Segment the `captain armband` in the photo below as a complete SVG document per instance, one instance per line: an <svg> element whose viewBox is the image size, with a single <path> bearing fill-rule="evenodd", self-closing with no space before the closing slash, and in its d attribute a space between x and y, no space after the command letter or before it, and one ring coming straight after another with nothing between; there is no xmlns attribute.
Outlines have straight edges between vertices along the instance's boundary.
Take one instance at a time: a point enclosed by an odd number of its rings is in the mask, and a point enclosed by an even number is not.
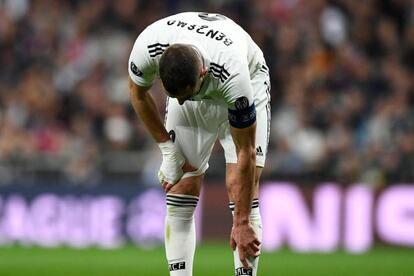
<svg viewBox="0 0 414 276"><path fill-rule="evenodd" d="M236 100L235 105L236 110L228 109L228 116L229 122L232 127L239 128L245 128L249 126L250 126L256 122L256 110L255 105L253 102L249 107L249 102L247 98L245 97L241 97Z"/></svg>

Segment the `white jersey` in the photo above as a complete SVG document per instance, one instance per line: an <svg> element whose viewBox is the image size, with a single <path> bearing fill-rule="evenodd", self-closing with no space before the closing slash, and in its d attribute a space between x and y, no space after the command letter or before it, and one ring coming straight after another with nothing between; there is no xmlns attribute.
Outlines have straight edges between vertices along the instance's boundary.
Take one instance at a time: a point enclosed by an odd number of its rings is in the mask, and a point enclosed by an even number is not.
<svg viewBox="0 0 414 276"><path fill-rule="evenodd" d="M247 33L232 20L222 15L192 12L187 12L170 16L157 21L147 27L138 37L133 47L129 60L129 74L132 80L139 86L147 87L153 84L155 77L159 75L159 60L167 47L176 43L181 43L193 45L199 50L203 57L204 66L208 68L209 74L205 78L199 93L192 100L196 101L206 99L214 100L214 102L225 104L230 109L235 109L235 101L240 98L247 99L249 105L266 99L267 95L261 91L252 91L251 78L260 70L267 70L262 52Z"/></svg>

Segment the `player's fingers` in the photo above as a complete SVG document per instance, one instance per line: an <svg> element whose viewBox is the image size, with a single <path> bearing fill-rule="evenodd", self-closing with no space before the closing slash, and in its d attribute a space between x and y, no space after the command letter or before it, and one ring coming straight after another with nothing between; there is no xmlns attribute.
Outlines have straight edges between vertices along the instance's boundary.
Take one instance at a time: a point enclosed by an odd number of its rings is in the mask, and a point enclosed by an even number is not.
<svg viewBox="0 0 414 276"><path fill-rule="evenodd" d="M253 243L249 244L249 246L250 248L254 254L255 256L256 254L256 253L260 251L260 247L254 243Z"/></svg>
<svg viewBox="0 0 414 276"><path fill-rule="evenodd" d="M239 250L239 258L241 262L242 263L244 268L248 268L249 267L246 257L245 251L240 247L238 248Z"/></svg>
<svg viewBox="0 0 414 276"><path fill-rule="evenodd" d="M260 256L262 254L260 253L262 252L258 251L251 254L251 256L255 258Z"/></svg>
<svg viewBox="0 0 414 276"><path fill-rule="evenodd" d="M236 243L234 239L232 237L230 240L230 245L233 251L236 250Z"/></svg>
<svg viewBox="0 0 414 276"><path fill-rule="evenodd" d="M164 189L164 190L166 193L171 189L173 185L165 181L164 181L162 185Z"/></svg>
<svg viewBox="0 0 414 276"><path fill-rule="evenodd" d="M261 245L261 242L257 239L256 239L252 242L255 244L259 246Z"/></svg>
<svg viewBox="0 0 414 276"><path fill-rule="evenodd" d="M249 247L247 254L249 256L255 258L259 256L260 256L261 252L260 251L256 251L250 248Z"/></svg>

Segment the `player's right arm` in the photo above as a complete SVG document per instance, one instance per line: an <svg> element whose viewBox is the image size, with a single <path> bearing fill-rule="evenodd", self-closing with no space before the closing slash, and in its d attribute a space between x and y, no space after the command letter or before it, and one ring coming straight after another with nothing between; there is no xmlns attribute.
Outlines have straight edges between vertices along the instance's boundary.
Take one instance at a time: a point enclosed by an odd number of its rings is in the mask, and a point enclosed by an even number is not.
<svg viewBox="0 0 414 276"><path fill-rule="evenodd" d="M152 86L156 75L157 67L154 57L151 56L149 52L149 47L155 43L151 36L154 26L149 26L139 35L134 44L128 61L128 69L129 77L128 83L130 100L137 114L142 121L145 127L157 143L161 143L169 141L169 136L163 124L163 121L153 98L150 93L150 89ZM165 49L164 45L160 50L160 51Z"/></svg>
<svg viewBox="0 0 414 276"><path fill-rule="evenodd" d="M185 172L194 170L195 168L186 163L185 159L179 151L177 151L173 143L170 139L168 133L163 124L162 119L155 102L149 91L149 87L142 87L134 83L134 81L129 77L129 94L131 102L138 116L141 120L148 131L157 143L160 148L163 158L162 164L158 173L159 179L165 191L168 192L172 187L175 184L179 181Z"/></svg>
<svg viewBox="0 0 414 276"><path fill-rule="evenodd" d="M138 37L131 52L128 65L129 79L129 94L131 102L138 116L141 120L147 130L157 143L161 151L163 159L158 175L160 182L163 186L166 192L175 184L180 180L184 173L183 167L186 163L184 157L175 147L173 143L170 139L167 131L164 126L163 121L153 98L149 92L155 77L157 69L157 65L153 57L149 56L149 47L152 45L160 45L149 42L148 35L148 28ZM166 47L166 44L161 47Z"/></svg>
<svg viewBox="0 0 414 276"><path fill-rule="evenodd" d="M129 76L129 94L131 102L137 114L143 123L145 127L157 143L161 143L166 142L170 140L169 135L163 124L162 119L155 102L153 98L149 92L150 87L143 87L139 86L133 82L133 81Z"/></svg>

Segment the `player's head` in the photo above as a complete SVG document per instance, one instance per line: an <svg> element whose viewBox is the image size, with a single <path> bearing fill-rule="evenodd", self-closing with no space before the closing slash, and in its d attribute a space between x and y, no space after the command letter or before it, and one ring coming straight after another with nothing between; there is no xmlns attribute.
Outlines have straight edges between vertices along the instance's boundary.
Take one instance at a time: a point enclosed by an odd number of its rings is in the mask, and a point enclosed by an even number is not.
<svg viewBox="0 0 414 276"><path fill-rule="evenodd" d="M194 96L200 89L203 77L207 72L206 68L204 68L202 56L197 49L190 45L186 44L174 44L168 47L161 57L159 65L159 71L161 80L166 91L169 96L175 98L182 104L187 100Z"/></svg>

